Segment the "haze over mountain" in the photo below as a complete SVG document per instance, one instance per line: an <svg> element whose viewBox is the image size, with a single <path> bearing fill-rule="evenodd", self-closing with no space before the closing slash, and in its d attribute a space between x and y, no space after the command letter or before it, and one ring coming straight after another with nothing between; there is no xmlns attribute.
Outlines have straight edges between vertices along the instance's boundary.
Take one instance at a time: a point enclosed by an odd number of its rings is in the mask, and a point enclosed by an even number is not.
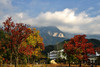
<svg viewBox="0 0 100 67"><path fill-rule="evenodd" d="M86 36L86 38L91 39L99 39L100 41L100 34L85 34ZM73 33L73 34L68 32L64 32L66 38L70 39L71 38L75 36L73 35L83 35L85 33L81 34L83 33L79 34Z"/></svg>
<svg viewBox="0 0 100 67"><path fill-rule="evenodd" d="M45 45L47 46L48 45L55 45L67 39L69 39L73 37L75 36L73 35L79 35L77 34L72 33L74 34L72 34L67 32L63 32L56 27L52 26L47 26L45 27L32 27L30 28L35 28L40 31L40 35L43 37ZM90 38L95 39L99 39L100 41L100 35L94 35L86 34L88 39L92 39Z"/></svg>

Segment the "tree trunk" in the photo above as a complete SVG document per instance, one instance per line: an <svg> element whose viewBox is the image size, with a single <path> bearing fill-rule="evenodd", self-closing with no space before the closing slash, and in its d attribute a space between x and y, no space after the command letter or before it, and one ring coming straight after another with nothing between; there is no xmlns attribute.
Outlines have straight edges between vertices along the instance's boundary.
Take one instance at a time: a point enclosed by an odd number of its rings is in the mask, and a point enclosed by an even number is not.
<svg viewBox="0 0 100 67"><path fill-rule="evenodd" d="M18 57L16 57L15 62L15 67L18 67Z"/></svg>
<svg viewBox="0 0 100 67"><path fill-rule="evenodd" d="M18 65L18 52L16 52L15 61L15 67L19 66Z"/></svg>
<svg viewBox="0 0 100 67"><path fill-rule="evenodd" d="M13 48L12 41L11 43L11 48L10 59L10 63L12 66L12 56L13 50L12 52Z"/></svg>
<svg viewBox="0 0 100 67"><path fill-rule="evenodd" d="M16 58L15 61L15 67L17 67L16 64Z"/></svg>
<svg viewBox="0 0 100 67"><path fill-rule="evenodd" d="M69 60L69 67L70 67L70 58Z"/></svg>
<svg viewBox="0 0 100 67"><path fill-rule="evenodd" d="M68 55L68 59L69 67L70 67L70 57Z"/></svg>
<svg viewBox="0 0 100 67"><path fill-rule="evenodd" d="M12 66L12 54L11 52L10 59L10 63Z"/></svg>
<svg viewBox="0 0 100 67"><path fill-rule="evenodd" d="M78 66L81 67L81 60L79 60L80 65Z"/></svg>
<svg viewBox="0 0 100 67"><path fill-rule="evenodd" d="M16 63L15 67L18 66L18 44L15 49L16 50L15 53L15 57Z"/></svg>
<svg viewBox="0 0 100 67"><path fill-rule="evenodd" d="M92 61L92 67L93 67L93 59Z"/></svg>
<svg viewBox="0 0 100 67"><path fill-rule="evenodd" d="M16 58L16 65L18 65L18 55Z"/></svg>
<svg viewBox="0 0 100 67"><path fill-rule="evenodd" d="M28 65L29 63L29 55L28 57Z"/></svg>

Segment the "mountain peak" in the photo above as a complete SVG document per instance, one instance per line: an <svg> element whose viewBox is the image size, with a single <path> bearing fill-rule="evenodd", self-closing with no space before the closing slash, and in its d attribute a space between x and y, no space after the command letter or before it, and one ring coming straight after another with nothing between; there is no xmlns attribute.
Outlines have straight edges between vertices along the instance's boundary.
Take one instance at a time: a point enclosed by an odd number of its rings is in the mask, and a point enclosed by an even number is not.
<svg viewBox="0 0 100 67"><path fill-rule="evenodd" d="M64 40L65 40L65 34L56 27L52 26L47 26L45 27L35 27L35 28L40 31L40 35L43 37L44 41L45 44L50 45L50 44L53 45L58 43ZM33 28L34 28L34 27L30 27ZM49 40L48 41L48 39L49 39Z"/></svg>
<svg viewBox="0 0 100 67"><path fill-rule="evenodd" d="M40 30L40 34L43 33L50 35L48 36L59 37L65 37L65 34L56 27L54 26L46 26L44 27L36 27L37 30Z"/></svg>

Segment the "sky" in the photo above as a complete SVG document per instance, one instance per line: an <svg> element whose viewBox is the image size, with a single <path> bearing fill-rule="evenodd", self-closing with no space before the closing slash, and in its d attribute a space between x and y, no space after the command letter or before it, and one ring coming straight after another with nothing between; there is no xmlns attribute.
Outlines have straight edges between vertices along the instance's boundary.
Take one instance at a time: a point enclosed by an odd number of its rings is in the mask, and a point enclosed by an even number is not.
<svg viewBox="0 0 100 67"><path fill-rule="evenodd" d="M8 17L12 17L12 20L16 23L22 23L29 24L33 26L40 26L38 27L45 26L55 26L61 30L61 31L65 32L74 33L91 34L100 34L100 0L0 0L0 26L3 26L2 22L4 22L7 18Z"/></svg>

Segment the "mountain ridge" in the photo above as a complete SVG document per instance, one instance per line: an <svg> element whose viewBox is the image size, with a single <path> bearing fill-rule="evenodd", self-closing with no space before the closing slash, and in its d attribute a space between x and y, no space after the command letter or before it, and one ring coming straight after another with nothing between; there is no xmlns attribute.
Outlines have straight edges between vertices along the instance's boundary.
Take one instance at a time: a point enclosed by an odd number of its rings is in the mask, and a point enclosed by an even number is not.
<svg viewBox="0 0 100 67"><path fill-rule="evenodd" d="M33 27L33 26L30 28L35 28L40 31L40 33L41 37L45 40L43 41L45 45L55 45L63 41L64 40L69 39L73 37L75 36L73 35L84 35L82 34L77 34L75 33L71 34L73 33L63 32L56 27L52 26L38 27ZM85 38L90 39L96 39L100 40L100 35L98 34L99 35L93 34L85 34L88 36Z"/></svg>
<svg viewBox="0 0 100 67"><path fill-rule="evenodd" d="M43 41L46 46L49 45L53 45L57 44L62 41L66 39L65 37L64 39L65 35L65 34L56 27L50 26L46 27L32 27L30 28L35 28L40 31L40 34L41 36L44 40Z"/></svg>

